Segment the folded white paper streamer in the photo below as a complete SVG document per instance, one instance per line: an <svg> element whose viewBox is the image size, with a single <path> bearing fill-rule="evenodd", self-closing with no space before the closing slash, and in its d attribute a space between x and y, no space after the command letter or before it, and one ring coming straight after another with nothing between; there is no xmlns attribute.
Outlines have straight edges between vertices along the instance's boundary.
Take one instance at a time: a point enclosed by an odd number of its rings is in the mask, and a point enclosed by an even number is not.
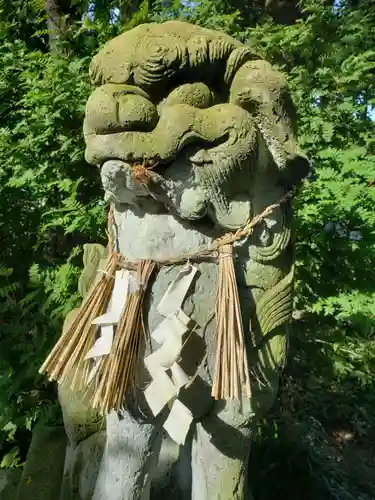
<svg viewBox="0 0 375 500"><path fill-rule="evenodd" d="M104 356L109 354L112 346L114 333L114 329L113 325L107 325L101 327L101 335L96 341L94 345L88 352L85 358L86 359L96 358Z"/></svg>
<svg viewBox="0 0 375 500"><path fill-rule="evenodd" d="M183 301L197 271L195 267L189 264L182 269L168 288L157 309L165 318L154 331L151 336L161 347L150 355L145 358L144 362L153 380L144 393L147 402L153 414L158 415L165 405L178 396L179 390L188 383L189 378L177 362L180 356L183 344L182 339L183 335L189 330L188 326L190 319L181 309ZM176 443L183 444L193 419L191 412L179 400L175 399L170 413L164 425L165 430ZM170 368L172 380L167 373Z"/></svg>
<svg viewBox="0 0 375 500"><path fill-rule="evenodd" d="M115 282L111 297L106 314L100 316L94 319L91 324L100 326L100 335L95 342L93 346L86 355L85 359L93 359L94 364L88 376L87 383L89 384L94 378L100 366L102 358L110 353L112 347L114 335L114 329L119 321L122 311L126 303L129 292L130 282L131 276L129 271L125 270L120 270L115 272Z"/></svg>
<svg viewBox="0 0 375 500"><path fill-rule="evenodd" d="M182 322L178 315L173 315L173 316L165 318L152 333L151 336L157 343L162 345L166 339L172 332L181 336L181 337L189 330L186 324ZM190 321L190 318L187 319Z"/></svg>
<svg viewBox="0 0 375 500"><path fill-rule="evenodd" d="M177 399L176 399L173 404L169 415L167 419L164 424L164 428L172 439L179 445L184 445L188 431L193 420L193 416L190 410L182 403Z"/></svg>
<svg viewBox="0 0 375 500"><path fill-rule="evenodd" d="M178 389L179 390L183 387L189 382L189 378L187 375L177 362L176 362L170 367L173 382L174 384Z"/></svg>
<svg viewBox="0 0 375 500"><path fill-rule="evenodd" d="M160 370L165 371L172 367L179 357L182 349L182 337L178 334L171 330L168 338L162 345L159 349L155 351L144 360L146 368L147 368L151 376L154 377L154 373L158 373Z"/></svg>
<svg viewBox="0 0 375 500"><path fill-rule="evenodd" d="M129 271L124 270L120 270L115 272L115 281L111 299L107 309L107 313L98 317L93 320L92 324L101 325L114 325L118 323L123 309L126 303L127 297L129 293L130 279L130 275Z"/></svg>
<svg viewBox="0 0 375 500"><path fill-rule="evenodd" d="M169 317L177 313L181 308L182 303L198 270L195 266L189 264L181 269L175 280L171 283L159 304L157 310L162 316Z"/></svg>
<svg viewBox="0 0 375 500"><path fill-rule="evenodd" d="M147 402L154 416L157 416L169 401L177 395L178 391L168 375L164 371L160 371L153 381L146 389L144 393Z"/></svg>

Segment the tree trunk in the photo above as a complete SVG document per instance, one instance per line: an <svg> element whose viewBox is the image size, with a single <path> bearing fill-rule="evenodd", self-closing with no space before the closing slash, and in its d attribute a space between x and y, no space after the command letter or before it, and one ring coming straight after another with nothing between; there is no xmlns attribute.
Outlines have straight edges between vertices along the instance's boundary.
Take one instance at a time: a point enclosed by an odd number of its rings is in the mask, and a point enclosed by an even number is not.
<svg viewBox="0 0 375 500"><path fill-rule="evenodd" d="M52 54L57 55L59 52L59 44L63 38L64 28L64 22L63 15L60 9L59 0L45 0L45 9L47 17L47 24L49 39L49 47Z"/></svg>
<svg viewBox="0 0 375 500"><path fill-rule="evenodd" d="M265 10L277 23L282 24L290 25L295 23L299 19L303 17L301 8L298 0L265 0Z"/></svg>
<svg viewBox="0 0 375 500"><path fill-rule="evenodd" d="M134 15L140 8L143 2L143 0L123 0L120 4L120 20L122 25L128 24L127 23L131 20ZM148 1L149 8L151 11L152 5L152 0Z"/></svg>
<svg viewBox="0 0 375 500"><path fill-rule="evenodd" d="M47 24L49 39L49 46L51 54L66 56L71 52L72 48L69 43L67 35L69 27L73 21L79 18L78 8L72 4L71 0L45 0L45 10L47 18Z"/></svg>

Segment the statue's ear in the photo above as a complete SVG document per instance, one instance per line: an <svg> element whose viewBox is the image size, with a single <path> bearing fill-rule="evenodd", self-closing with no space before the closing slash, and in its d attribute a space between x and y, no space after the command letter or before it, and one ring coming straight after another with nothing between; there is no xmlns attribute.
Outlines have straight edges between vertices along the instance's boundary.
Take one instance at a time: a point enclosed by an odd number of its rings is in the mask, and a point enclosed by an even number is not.
<svg viewBox="0 0 375 500"><path fill-rule="evenodd" d="M308 159L302 152L297 152L289 156L286 160L285 169L283 169L282 174L287 185L289 189L296 187L307 177L310 171L310 163Z"/></svg>

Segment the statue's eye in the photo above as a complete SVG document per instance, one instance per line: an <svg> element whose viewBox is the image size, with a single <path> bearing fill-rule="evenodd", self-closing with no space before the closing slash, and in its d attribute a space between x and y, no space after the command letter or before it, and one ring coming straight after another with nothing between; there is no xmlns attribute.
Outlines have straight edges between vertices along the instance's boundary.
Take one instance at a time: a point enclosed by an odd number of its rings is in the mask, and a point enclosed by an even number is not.
<svg viewBox="0 0 375 500"><path fill-rule="evenodd" d="M143 96L142 91L137 92L134 88L126 85L121 85L107 84L95 90L89 98L86 109L85 128L87 133L107 134L128 131L149 131L153 129L159 120L157 109L145 93Z"/></svg>

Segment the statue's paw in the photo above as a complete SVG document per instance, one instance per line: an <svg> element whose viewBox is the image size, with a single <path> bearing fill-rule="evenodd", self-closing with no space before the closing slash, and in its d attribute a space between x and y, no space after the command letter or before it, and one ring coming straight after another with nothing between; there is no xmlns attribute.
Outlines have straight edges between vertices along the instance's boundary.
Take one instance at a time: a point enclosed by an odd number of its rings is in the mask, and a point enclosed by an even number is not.
<svg viewBox="0 0 375 500"><path fill-rule="evenodd" d="M203 218L207 213L209 204L206 193L204 191L200 186L185 189L182 193L179 202L178 212L181 217L188 220L197 220Z"/></svg>

